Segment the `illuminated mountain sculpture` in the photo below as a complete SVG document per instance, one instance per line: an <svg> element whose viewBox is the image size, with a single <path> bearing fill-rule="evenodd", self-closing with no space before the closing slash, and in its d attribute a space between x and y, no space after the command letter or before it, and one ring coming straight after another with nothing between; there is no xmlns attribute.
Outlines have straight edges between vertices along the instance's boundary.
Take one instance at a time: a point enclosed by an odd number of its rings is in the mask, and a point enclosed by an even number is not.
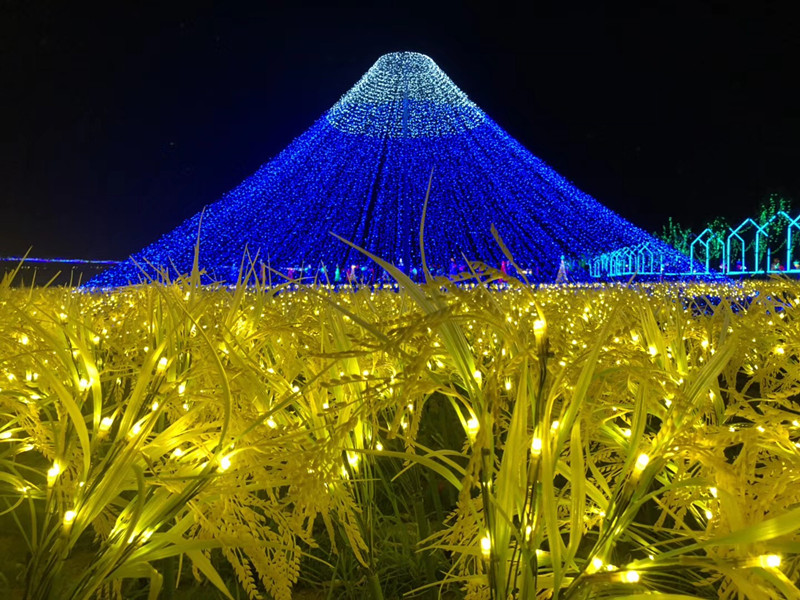
<svg viewBox="0 0 800 600"><path fill-rule="evenodd" d="M342 278L352 263L366 270L369 260L332 236L332 232L409 271L420 269L419 228L429 177L434 171L424 230L427 264L445 275L469 259L499 266L505 258L489 230L493 223L517 262L538 281L554 281L563 254L579 278L588 278L588 270L576 271L577 262L603 252L645 244L673 262L688 260L579 190L518 143L485 114L425 55L409 52L383 55L348 92L301 136L249 178L214 204L197 214L125 262L90 281L91 285L118 285L141 280L143 269L151 275L153 266L183 273L190 272L200 229L200 267L213 279L234 282L245 251L284 273L326 273L333 280L337 266Z"/></svg>

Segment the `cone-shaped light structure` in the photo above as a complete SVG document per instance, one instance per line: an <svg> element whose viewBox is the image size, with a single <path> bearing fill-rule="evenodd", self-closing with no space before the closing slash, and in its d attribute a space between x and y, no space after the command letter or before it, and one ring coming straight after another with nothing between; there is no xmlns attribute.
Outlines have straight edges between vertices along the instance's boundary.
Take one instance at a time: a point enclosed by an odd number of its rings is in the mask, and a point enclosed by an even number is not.
<svg viewBox="0 0 800 600"><path fill-rule="evenodd" d="M215 280L234 281L246 249L276 270L319 274L323 265L332 280L337 266L342 273L352 264L367 267L369 260L332 236L332 232L409 271L420 268L419 230L429 177L433 174L425 227L425 247L428 264L440 273L449 273L466 258L498 266L504 257L489 229L494 224L517 262L538 281L554 280L562 255L573 261L619 248L645 243L675 261L687 261L670 248L580 191L508 135L479 108L427 56L409 51L383 55L350 91L303 134L249 178L203 212L192 217L129 260L90 281L90 285L120 285L140 280L143 269L166 268L173 274L190 272L199 230L200 268Z"/></svg>

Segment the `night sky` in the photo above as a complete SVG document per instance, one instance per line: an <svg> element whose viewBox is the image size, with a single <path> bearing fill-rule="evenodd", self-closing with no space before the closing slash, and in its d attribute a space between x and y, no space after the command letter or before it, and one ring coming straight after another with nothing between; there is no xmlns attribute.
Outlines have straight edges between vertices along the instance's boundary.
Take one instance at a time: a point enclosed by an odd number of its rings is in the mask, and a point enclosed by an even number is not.
<svg viewBox="0 0 800 600"><path fill-rule="evenodd" d="M581 7L576 3L532 3L533 9L489 8L490 3L377 2L346 9L295 2L106 2L95 7L83 2L0 1L0 256L20 255L33 245L32 255L103 259L123 258L151 242L238 184L305 130L347 91L383 52L410 50L428 54L485 112L536 155L601 202L649 231L659 230L669 215L696 227L715 215L744 219L771 192L783 193L800 208L800 40L794 15L777 3L760 0L741 11L724 2L644 3L637 9L604 11L599 0Z"/></svg>

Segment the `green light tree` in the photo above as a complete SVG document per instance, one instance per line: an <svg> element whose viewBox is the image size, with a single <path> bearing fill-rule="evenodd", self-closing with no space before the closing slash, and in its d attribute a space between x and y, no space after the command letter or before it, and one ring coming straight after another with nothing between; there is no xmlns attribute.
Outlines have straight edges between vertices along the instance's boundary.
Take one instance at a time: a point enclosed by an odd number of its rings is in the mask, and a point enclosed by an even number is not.
<svg viewBox="0 0 800 600"><path fill-rule="evenodd" d="M756 220L766 230L767 242L760 250L759 260L763 260L766 255L767 247L771 250L772 259L782 262L785 257L787 238L786 231L787 223L785 219L775 218L781 211L792 216L794 212L791 200L777 193L772 193L766 199L762 201L759 207ZM795 240L792 245L796 247L799 240Z"/></svg>
<svg viewBox="0 0 800 600"><path fill-rule="evenodd" d="M688 256L690 252L690 245L691 241L694 237L690 228L683 226L669 217L667 224L664 225L660 234L656 232L656 236L667 243L680 252Z"/></svg>

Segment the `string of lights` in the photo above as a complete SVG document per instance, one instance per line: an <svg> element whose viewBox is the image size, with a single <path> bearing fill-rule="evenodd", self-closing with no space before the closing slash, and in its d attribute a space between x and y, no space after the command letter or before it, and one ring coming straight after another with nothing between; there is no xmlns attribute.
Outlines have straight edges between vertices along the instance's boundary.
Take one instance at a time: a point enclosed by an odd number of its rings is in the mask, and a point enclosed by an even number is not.
<svg viewBox="0 0 800 600"><path fill-rule="evenodd" d="M215 281L234 281L245 251L277 270L305 275L322 273L332 278L355 269L379 278L377 271L363 255L332 237L332 232L408 271L421 273L419 231L428 182L433 174L424 233L426 260L434 273L447 275L464 269L468 261L480 261L499 268L506 259L489 229L494 225L518 264L534 281L554 281L562 258L566 258L572 280L589 280L588 259L597 254L621 247L645 244L675 261L688 259L585 194L514 140L466 96L429 57L411 51L384 55L334 106L283 151L228 194L126 261L89 281L89 286L116 286L140 280L143 268L152 277L154 267L182 273L191 271L197 239L200 243L200 267Z"/></svg>
<svg viewBox="0 0 800 600"><path fill-rule="evenodd" d="M25 263L62 264L99 265L107 265L111 266L120 264L124 261L108 260L78 259L76 258L42 258L17 256L15 257L0 257L0 263L27 264Z"/></svg>

